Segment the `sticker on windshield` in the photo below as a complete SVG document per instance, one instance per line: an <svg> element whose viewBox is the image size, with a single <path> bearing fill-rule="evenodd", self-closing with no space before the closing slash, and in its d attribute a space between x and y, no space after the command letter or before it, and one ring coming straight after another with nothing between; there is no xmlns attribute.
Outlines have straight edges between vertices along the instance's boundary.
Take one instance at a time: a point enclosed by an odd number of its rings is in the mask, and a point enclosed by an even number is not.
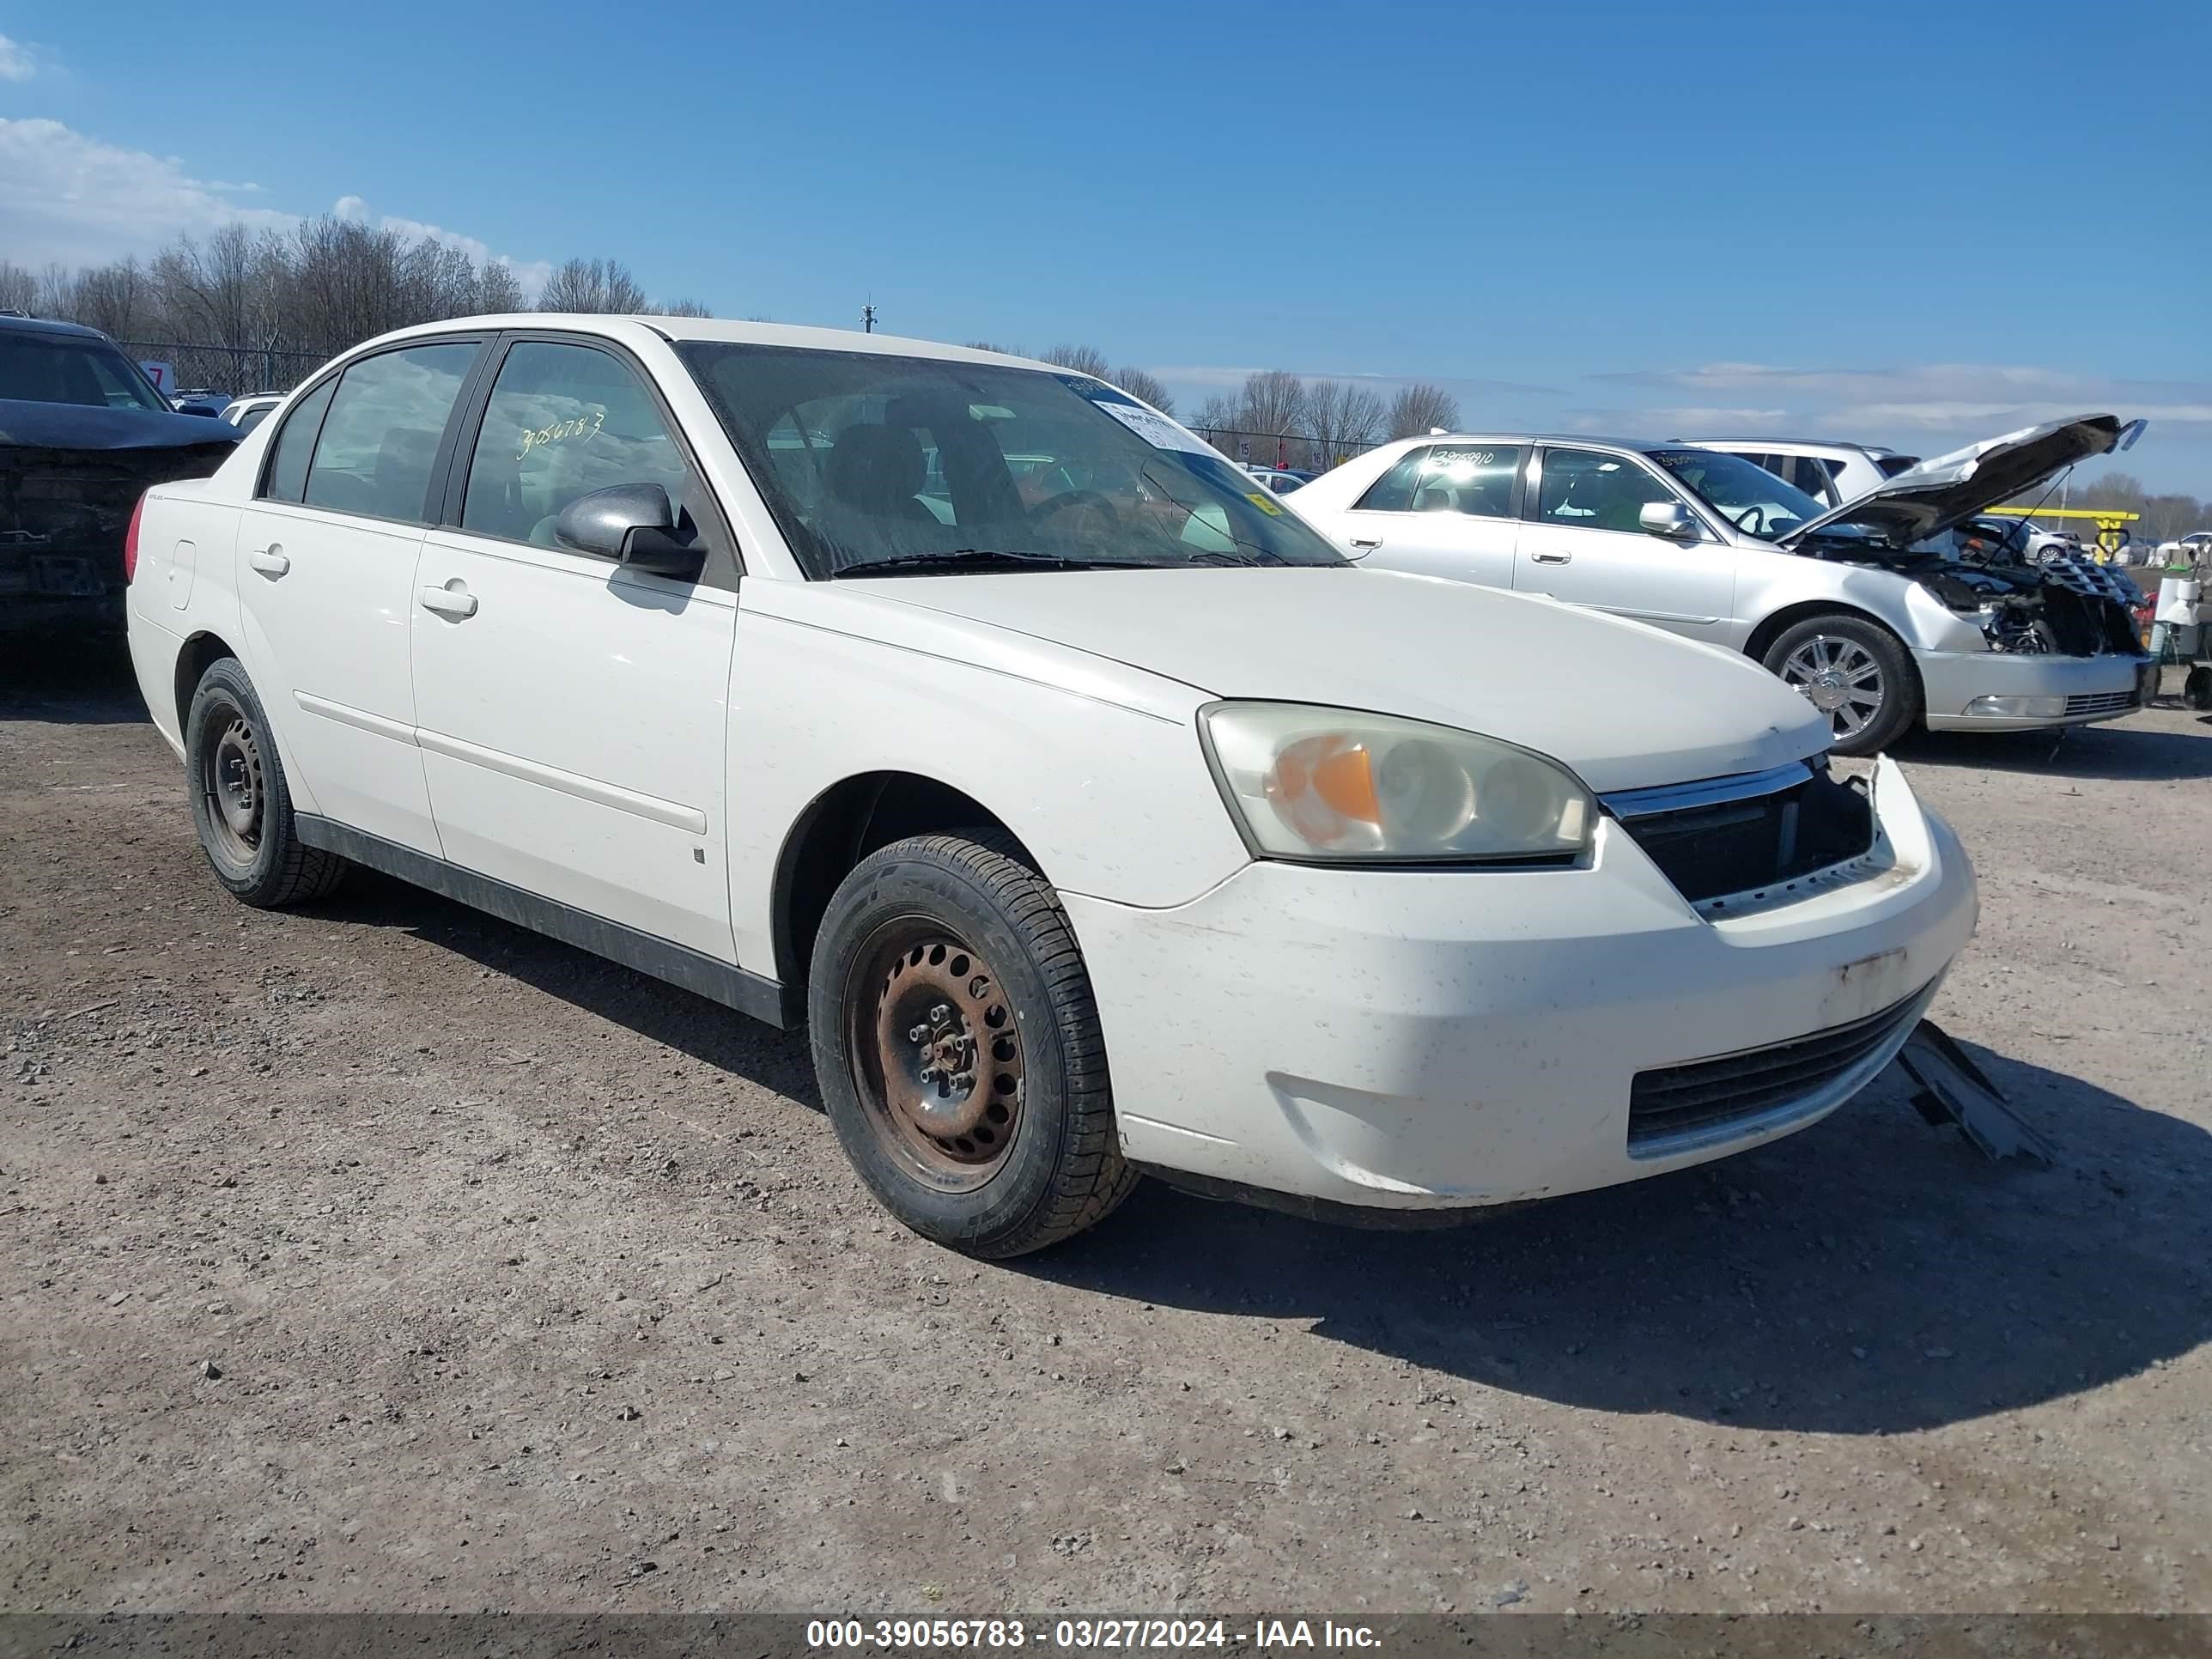
<svg viewBox="0 0 2212 1659"><path fill-rule="evenodd" d="M1273 501L1265 491L1247 493L1246 499L1262 512L1269 516L1282 516L1284 510Z"/></svg>
<svg viewBox="0 0 2212 1659"><path fill-rule="evenodd" d="M1094 406L1118 421L1156 448L1210 456L1213 452L1193 435L1151 410L1132 403L1094 399Z"/></svg>

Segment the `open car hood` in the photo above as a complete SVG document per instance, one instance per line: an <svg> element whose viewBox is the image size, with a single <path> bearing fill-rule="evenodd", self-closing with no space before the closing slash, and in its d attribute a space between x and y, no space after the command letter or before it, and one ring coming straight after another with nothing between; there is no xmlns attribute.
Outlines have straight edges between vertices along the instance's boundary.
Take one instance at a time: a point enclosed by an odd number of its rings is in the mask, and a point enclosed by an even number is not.
<svg viewBox="0 0 2212 1659"><path fill-rule="evenodd" d="M1871 490L1794 529L1779 544L1792 549L1838 526L1863 531L1879 545L1902 550L2033 489L2067 467L2086 458L2112 452L2121 442L2124 428L2116 416L2094 413L2021 429L1922 462Z"/></svg>

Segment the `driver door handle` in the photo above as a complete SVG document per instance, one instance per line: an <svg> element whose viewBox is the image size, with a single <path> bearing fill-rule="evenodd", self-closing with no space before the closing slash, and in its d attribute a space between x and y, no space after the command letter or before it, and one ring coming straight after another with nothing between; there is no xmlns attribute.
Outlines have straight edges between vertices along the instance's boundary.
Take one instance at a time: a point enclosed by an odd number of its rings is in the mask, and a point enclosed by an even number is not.
<svg viewBox="0 0 2212 1659"><path fill-rule="evenodd" d="M254 569L273 577L282 577L290 568L290 560L279 545L272 544L265 549L249 550L249 562Z"/></svg>
<svg viewBox="0 0 2212 1659"><path fill-rule="evenodd" d="M1348 538L1349 546L1370 550L1382 545L1382 538L1379 537L1361 537L1356 536Z"/></svg>
<svg viewBox="0 0 2212 1659"><path fill-rule="evenodd" d="M1571 562L1572 556L1569 551L1540 551L1531 554L1533 562L1550 564L1565 564Z"/></svg>
<svg viewBox="0 0 2212 1659"><path fill-rule="evenodd" d="M458 619L466 618L474 615L478 608L478 599L457 580L448 586L426 586L421 590L420 602L424 608L441 615Z"/></svg>

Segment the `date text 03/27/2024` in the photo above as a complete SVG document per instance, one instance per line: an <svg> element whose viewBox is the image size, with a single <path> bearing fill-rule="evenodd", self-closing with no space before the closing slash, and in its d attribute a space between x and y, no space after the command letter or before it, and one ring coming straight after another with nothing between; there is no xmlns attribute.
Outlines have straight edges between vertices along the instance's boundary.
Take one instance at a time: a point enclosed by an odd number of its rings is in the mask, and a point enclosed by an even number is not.
<svg viewBox="0 0 2212 1659"><path fill-rule="evenodd" d="M1020 1619L830 1620L809 1621L805 1634L809 1649L878 1650L1015 1650L1033 1646L1067 1651L1202 1649L1291 1650L1320 1648L1374 1650L1382 1644L1369 1626L1292 1618L1259 1618L1248 1626L1223 1620L1065 1619L1034 1626Z"/></svg>

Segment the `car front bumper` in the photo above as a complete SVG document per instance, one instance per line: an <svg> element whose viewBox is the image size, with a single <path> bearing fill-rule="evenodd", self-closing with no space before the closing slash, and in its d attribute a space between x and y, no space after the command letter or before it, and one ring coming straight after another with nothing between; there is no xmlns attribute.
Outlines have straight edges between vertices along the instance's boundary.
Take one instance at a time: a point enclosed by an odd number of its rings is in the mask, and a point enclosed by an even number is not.
<svg viewBox="0 0 2212 1659"><path fill-rule="evenodd" d="M1922 680L1927 726L1933 730L2015 731L2092 723L2118 718L2142 706L2148 658L2116 654L2091 657L1982 653L1913 652ZM2056 700L2062 707L2029 713L2022 705L2029 700Z"/></svg>
<svg viewBox="0 0 2212 1659"><path fill-rule="evenodd" d="M1191 904L1147 910L1065 894L1100 1006L1125 1153L1136 1163L1217 1183L1328 1204L1398 1211L1470 1207L1604 1187L1746 1149L1809 1125L1844 1103L1893 1058L1977 919L1974 877L1954 835L1918 807L1899 769L1881 760L1873 787L1885 848L1879 872L1794 902L1703 921L1613 820L1603 821L1592 866L1580 870L1355 870L1255 861ZM1656 1135L1631 1120L1637 1076L1853 1028L1880 1014L1875 1038L1850 1061L1738 1115Z"/></svg>

